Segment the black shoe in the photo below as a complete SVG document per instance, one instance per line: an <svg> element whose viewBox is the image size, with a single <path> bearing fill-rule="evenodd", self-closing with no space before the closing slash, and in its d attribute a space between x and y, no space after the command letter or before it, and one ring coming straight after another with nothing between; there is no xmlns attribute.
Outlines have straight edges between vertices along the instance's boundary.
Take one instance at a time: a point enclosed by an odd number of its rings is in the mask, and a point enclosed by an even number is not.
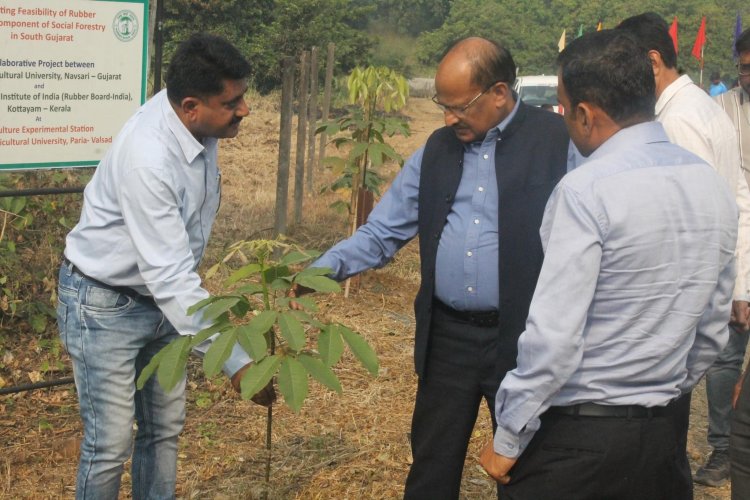
<svg viewBox="0 0 750 500"><path fill-rule="evenodd" d="M708 486L716 487L720 486L728 480L730 475L730 464L728 450L719 450L715 449L704 464L696 472L693 480L697 483Z"/></svg>

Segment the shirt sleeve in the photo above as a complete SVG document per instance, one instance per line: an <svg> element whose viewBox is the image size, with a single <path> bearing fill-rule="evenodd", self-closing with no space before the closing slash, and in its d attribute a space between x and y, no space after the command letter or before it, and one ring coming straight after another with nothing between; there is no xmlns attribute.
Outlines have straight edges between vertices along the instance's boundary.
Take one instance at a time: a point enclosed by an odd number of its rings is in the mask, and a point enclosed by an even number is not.
<svg viewBox="0 0 750 500"><path fill-rule="evenodd" d="M733 300L750 301L750 190L744 173L741 167L738 177L738 185L736 199L739 212L739 216L738 237L736 249L736 263L737 273L733 295Z"/></svg>
<svg viewBox="0 0 750 500"><path fill-rule="evenodd" d="M327 267L333 269L332 277L340 281L371 268L380 268L392 259L396 252L417 234L418 226L418 197L420 172L424 146L410 157L380 201L374 208L365 224L359 228L351 237L336 244L311 265L315 267Z"/></svg>
<svg viewBox="0 0 750 500"><path fill-rule="evenodd" d="M197 266L189 244L189 237L180 213L179 196L163 169L142 167L132 169L120 178L119 195L122 214L136 252L136 261L145 285L153 296L158 306L180 335L194 335L210 324L199 311L192 315L187 314L188 308L210 295L202 286L200 277L195 270ZM223 368L229 376L251 361L243 349L234 349L232 355Z"/></svg>
<svg viewBox="0 0 750 500"><path fill-rule="evenodd" d="M525 332L519 337L517 367L504 377L497 394L495 408L498 426L494 440L494 451L504 456L514 458L520 455L539 427L539 417L550 405L550 399L574 373L580 364L583 354L583 333L588 311L597 284L602 252L602 233L596 217L575 192L560 183L555 189L547 205L541 229L545 258L531 305Z"/></svg>

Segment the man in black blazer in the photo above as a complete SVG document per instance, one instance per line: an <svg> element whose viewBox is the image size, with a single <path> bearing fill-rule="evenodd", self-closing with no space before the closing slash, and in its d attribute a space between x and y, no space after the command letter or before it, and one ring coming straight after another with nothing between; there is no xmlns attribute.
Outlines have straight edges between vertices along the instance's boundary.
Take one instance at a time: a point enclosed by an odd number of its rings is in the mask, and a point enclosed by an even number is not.
<svg viewBox="0 0 750 500"><path fill-rule="evenodd" d="M559 179L565 174L568 160L569 138L561 116L520 103L512 88L517 70L510 52L499 44L484 38L469 38L454 44L440 63L435 80L437 94L432 98L445 114L446 126L436 131L408 161L365 223L353 236L330 249L313 265L333 268L333 278L341 280L365 270L385 265L404 244L419 234L421 262L421 286L415 301L416 328L415 365L419 381L411 431L413 462L406 484L405 498L426 499L458 498L462 471L469 440L483 397L491 411L500 379L515 365L517 339L522 330L543 258L539 229L547 198Z"/></svg>

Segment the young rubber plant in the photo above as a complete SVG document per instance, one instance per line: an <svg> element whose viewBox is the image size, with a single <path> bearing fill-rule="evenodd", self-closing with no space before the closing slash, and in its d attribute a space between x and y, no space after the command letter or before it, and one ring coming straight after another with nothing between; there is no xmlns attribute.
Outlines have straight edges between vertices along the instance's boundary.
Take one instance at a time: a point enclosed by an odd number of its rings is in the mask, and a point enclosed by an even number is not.
<svg viewBox="0 0 750 500"><path fill-rule="evenodd" d="M202 310L203 317L212 321L212 325L193 336L180 337L169 344L155 355L139 376L137 385L140 389L155 371L158 381L165 390L170 390L184 377L188 355L192 349L210 338L213 340L203 359L203 370L208 377L217 376L237 341L254 361L241 380L241 397L249 400L275 377L285 402L295 413L299 411L308 393L308 377L313 378L331 390L341 394L343 388L331 367L340 361L346 344L363 366L374 376L378 373L378 358L365 339L343 324L322 322L313 316L318 309L315 301L309 296L294 298L288 297L289 290L296 284L319 292L340 292L339 284L327 277L332 269L308 267L295 272L291 268L317 257L317 253L297 250L287 244L274 240L254 240L234 243L223 260L208 270L208 278L235 256L247 263L233 272L224 283L225 293L213 295L188 309L190 315ZM276 262L273 258L274 251L288 251ZM291 308L292 300L303 308Z"/></svg>

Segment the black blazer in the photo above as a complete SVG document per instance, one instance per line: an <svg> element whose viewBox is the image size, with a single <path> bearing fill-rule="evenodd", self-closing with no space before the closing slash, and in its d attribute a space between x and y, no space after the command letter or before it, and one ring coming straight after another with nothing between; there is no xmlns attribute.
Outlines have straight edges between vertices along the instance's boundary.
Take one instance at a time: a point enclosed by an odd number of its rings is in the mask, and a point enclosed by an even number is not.
<svg viewBox="0 0 750 500"><path fill-rule="evenodd" d="M499 196L498 218L499 224L499 269L500 313L499 334L517 337L524 331L530 303L541 267L543 255L539 231L545 206L553 188L566 172L569 138L561 115L520 103L516 115L501 134L496 145L495 162ZM435 131L427 141L420 172L418 225L421 265L421 285L415 300L416 334L415 343L415 369L420 378L424 376L428 359L429 339L435 278L435 266L438 243L461 178L464 146L448 126Z"/></svg>

